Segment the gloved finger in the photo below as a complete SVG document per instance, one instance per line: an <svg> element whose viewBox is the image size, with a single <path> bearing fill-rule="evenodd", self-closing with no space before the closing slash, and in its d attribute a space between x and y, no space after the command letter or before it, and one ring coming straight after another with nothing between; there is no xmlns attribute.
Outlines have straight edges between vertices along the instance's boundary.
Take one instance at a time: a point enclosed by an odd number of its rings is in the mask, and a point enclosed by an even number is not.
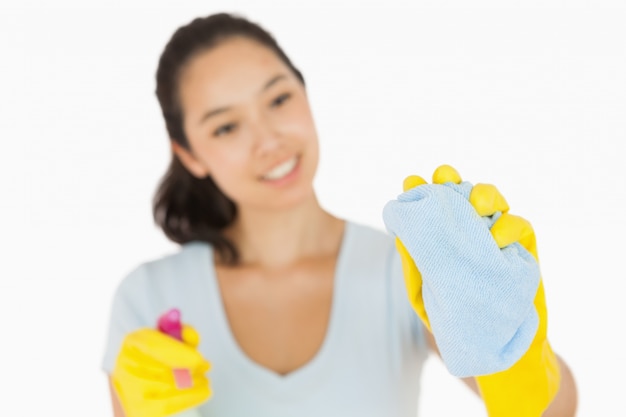
<svg viewBox="0 0 626 417"><path fill-rule="evenodd" d="M427 182L421 177L416 175L413 175L406 177L403 182L403 191L405 192L411 190L411 189L421 185L427 184Z"/></svg>
<svg viewBox="0 0 626 417"><path fill-rule="evenodd" d="M526 250L532 254L534 258L538 261L535 233L530 223L520 216L512 215L504 212L492 226L490 230L494 239L500 248L505 247L515 242L519 242Z"/></svg>
<svg viewBox="0 0 626 417"><path fill-rule="evenodd" d="M400 255L403 270L403 274L408 297L411 304L414 310L430 331L430 323L425 308L422 296L422 277L414 261L406 248L399 238L396 238L395 242L397 250Z"/></svg>
<svg viewBox="0 0 626 417"><path fill-rule="evenodd" d="M167 380L171 370L161 362L146 354L132 347L125 344L117 358L116 363L116 371L123 372L136 378L148 380Z"/></svg>
<svg viewBox="0 0 626 417"><path fill-rule="evenodd" d="M443 184L449 182L456 184L461 184L462 180L460 175L456 169L449 165L441 165L434 171L432 179L434 184Z"/></svg>
<svg viewBox="0 0 626 417"><path fill-rule="evenodd" d="M193 386L194 380L206 378L205 374L210 368L210 363L206 362L198 366L194 369L180 368L171 369L167 367L148 356L140 354L132 354L125 352L119 355L116 366L115 375L116 379L122 378L126 380L132 379L141 382L144 386L149 387L152 392L160 393L164 393L174 388L185 388Z"/></svg>
<svg viewBox="0 0 626 417"><path fill-rule="evenodd" d="M188 345L196 349L199 344L200 340L199 333L191 326L183 323L181 333L183 341Z"/></svg>
<svg viewBox="0 0 626 417"><path fill-rule="evenodd" d="M158 362L169 368L187 368L191 370L197 369L204 369L208 367L208 363L196 349L183 342L177 340L154 329L146 328L130 333L125 339L124 343L127 348L140 352L144 355L152 358Z"/></svg>
<svg viewBox="0 0 626 417"><path fill-rule="evenodd" d="M473 186L470 195L469 200L472 205L480 216L490 216L498 212L506 213L509 209L509 206L505 199L495 186L490 184L482 184L480 183Z"/></svg>

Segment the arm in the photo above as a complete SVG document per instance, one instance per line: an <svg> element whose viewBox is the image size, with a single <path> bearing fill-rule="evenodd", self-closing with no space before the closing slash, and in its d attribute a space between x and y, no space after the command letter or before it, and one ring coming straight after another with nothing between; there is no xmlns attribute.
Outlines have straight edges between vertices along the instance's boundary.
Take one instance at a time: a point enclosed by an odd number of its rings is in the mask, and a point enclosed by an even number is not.
<svg viewBox="0 0 626 417"><path fill-rule="evenodd" d="M545 412L542 417L574 417L576 413L578 401L578 396L577 389L573 375L570 369L563 359L557 355L558 362L560 368L561 380L558 393ZM480 396L479 387L474 378L460 378L476 395ZM441 356L436 344L433 335L428 331L426 331L426 339L430 350Z"/></svg>
<svg viewBox="0 0 626 417"><path fill-rule="evenodd" d="M577 409L578 397L576 385L572 372L562 358L557 355L558 362L560 367L561 377L561 381L558 393L544 414L544 417L574 417Z"/></svg>

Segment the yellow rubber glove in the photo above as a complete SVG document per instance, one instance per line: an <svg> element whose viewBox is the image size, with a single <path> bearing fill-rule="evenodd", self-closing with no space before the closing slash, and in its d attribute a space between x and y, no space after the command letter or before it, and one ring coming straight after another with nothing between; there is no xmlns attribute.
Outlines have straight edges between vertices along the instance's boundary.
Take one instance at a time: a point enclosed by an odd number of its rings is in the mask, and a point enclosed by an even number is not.
<svg viewBox="0 0 626 417"><path fill-rule="evenodd" d="M539 327L530 347L520 360L507 370L493 374L475 377L489 416L494 417L540 417L558 392L560 381L560 373L557 359L547 339L547 313L543 283L541 279L534 302L539 318ZM497 212L504 213L495 221L490 230L500 249L517 241L538 260L535 235L530 223L522 218L508 213L509 207L505 199L494 186L487 184L475 184L470 194L470 202L480 216L491 216ZM422 280L421 275L411 256L400 240L396 237L396 246L401 258L405 283L410 303L427 328L431 330L427 314L422 297ZM433 175L433 184L443 184L447 182L461 183L461 177L455 169L447 165L441 165ZM403 186L405 191L427 183L424 179L418 176L410 176L405 179Z"/></svg>
<svg viewBox="0 0 626 417"><path fill-rule="evenodd" d="M209 362L205 360L196 348L200 337L191 326L183 325L182 337L184 342L177 340L152 328L143 328L129 334L125 337L112 374L113 385L127 417L165 417L198 406L210 397L211 391L208 380L205 374L210 368Z"/></svg>

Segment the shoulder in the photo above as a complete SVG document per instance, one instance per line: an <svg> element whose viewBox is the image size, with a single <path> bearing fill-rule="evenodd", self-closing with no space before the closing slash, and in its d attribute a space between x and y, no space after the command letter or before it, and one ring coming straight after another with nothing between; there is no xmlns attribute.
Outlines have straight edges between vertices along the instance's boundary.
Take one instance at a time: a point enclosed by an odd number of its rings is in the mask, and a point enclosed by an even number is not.
<svg viewBox="0 0 626 417"><path fill-rule="evenodd" d="M348 226L349 240L352 245L358 248L359 251L368 252L373 252L381 254L387 254L395 248L394 238L386 231L372 226L357 222L351 221L347 221Z"/></svg>
<svg viewBox="0 0 626 417"><path fill-rule="evenodd" d="M347 226L347 241L348 251L354 261L352 265L358 264L361 269L369 269L385 276L392 275L397 256L394 237L384 230L358 222L348 221Z"/></svg>
<svg viewBox="0 0 626 417"><path fill-rule="evenodd" d="M360 241L364 243L389 245L393 243L393 238L387 231L359 222L348 220L347 223L349 232Z"/></svg>
<svg viewBox="0 0 626 417"><path fill-rule="evenodd" d="M161 285L168 286L172 280L179 280L183 277L190 275L189 272L197 272L199 261L204 256L209 260L210 246L203 242L194 241L181 245L177 250L145 261L140 263L131 270L122 280L119 285L118 291L137 291L148 286L153 287Z"/></svg>
<svg viewBox="0 0 626 417"><path fill-rule="evenodd" d="M124 276L118 285L114 293L112 304L113 316L122 317L122 322L132 322L137 326L153 323L157 316L173 306L187 306L199 294L205 294L206 290L202 285L206 286L210 272L210 246L204 243L195 242L181 245L178 250L141 263Z"/></svg>

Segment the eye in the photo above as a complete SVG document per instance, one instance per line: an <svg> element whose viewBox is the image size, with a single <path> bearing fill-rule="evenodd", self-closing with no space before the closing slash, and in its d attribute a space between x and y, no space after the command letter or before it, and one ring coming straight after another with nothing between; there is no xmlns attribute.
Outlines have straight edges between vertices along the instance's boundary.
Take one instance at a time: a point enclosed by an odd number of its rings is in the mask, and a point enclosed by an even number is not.
<svg viewBox="0 0 626 417"><path fill-rule="evenodd" d="M218 128L213 132L213 136L222 136L226 135L231 132L236 128L236 124L232 123L231 123L220 126L219 128Z"/></svg>
<svg viewBox="0 0 626 417"><path fill-rule="evenodd" d="M271 104L271 107L278 107L280 106L291 97L291 94L287 93L283 93L285 94L282 94L273 100Z"/></svg>

